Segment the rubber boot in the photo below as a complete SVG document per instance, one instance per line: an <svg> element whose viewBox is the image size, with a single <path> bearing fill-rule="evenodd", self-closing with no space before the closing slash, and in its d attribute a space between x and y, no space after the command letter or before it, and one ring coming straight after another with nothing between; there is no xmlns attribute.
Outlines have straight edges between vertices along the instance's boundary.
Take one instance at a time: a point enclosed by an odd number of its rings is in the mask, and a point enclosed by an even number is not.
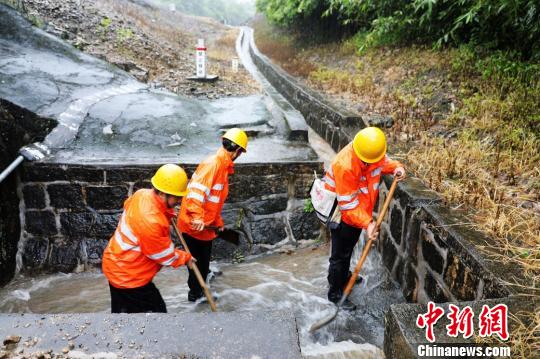
<svg viewBox="0 0 540 359"><path fill-rule="evenodd" d="M342 304L341 307L341 309L348 311L352 311L356 310L356 307L358 307L347 298ZM340 301L342 297L342 294L338 295L333 295L329 297L329 300L337 305Z"/></svg>

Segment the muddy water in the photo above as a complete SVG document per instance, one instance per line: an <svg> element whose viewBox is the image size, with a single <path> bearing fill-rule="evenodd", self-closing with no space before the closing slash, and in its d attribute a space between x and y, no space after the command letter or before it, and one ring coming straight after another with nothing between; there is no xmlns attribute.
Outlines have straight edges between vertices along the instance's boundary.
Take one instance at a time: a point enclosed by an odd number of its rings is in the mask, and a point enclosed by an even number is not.
<svg viewBox="0 0 540 359"><path fill-rule="evenodd" d="M218 298L218 311L293 310L297 317L302 351L305 358L382 358L383 320L384 309L390 304L404 301L396 286L388 278L386 272L382 270L379 255L373 251L365 265L365 282L354 290L352 298L359 306L355 313L341 312L336 321L313 336L308 333L308 328L316 321L332 312L334 306L325 299L328 252L327 246L300 249L290 254L277 254L253 259L241 264L213 264L213 269L217 274L211 281L211 288ZM95 271L76 274L60 274L30 278L18 278L0 291L0 312L64 313L75 312L106 312L110 309L108 286L102 274ZM195 305L187 301L186 270L162 270L154 280L163 296L170 312L210 311L208 305L203 302Z"/></svg>

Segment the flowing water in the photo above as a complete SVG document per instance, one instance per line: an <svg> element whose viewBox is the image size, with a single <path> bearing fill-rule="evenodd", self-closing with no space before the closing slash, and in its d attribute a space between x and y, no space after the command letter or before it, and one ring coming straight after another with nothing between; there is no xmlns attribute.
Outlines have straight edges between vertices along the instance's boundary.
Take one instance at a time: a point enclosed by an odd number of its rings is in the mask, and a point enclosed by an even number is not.
<svg viewBox="0 0 540 359"><path fill-rule="evenodd" d="M387 272L383 268L378 253L372 250L362 272L366 280L354 290L351 298L359 306L355 312L341 312L333 323L312 335L307 331L312 324L333 312L334 306L326 300L328 247L324 246L300 249L289 254L275 254L251 259L241 264L213 264L212 269L218 274L211 280L211 289L217 296L218 311L292 310L297 316L301 347L304 358L383 358L381 350L384 330L383 312L390 304L404 301L397 286L389 280ZM108 312L110 308L108 285L103 275L96 271L92 272L53 275L29 278L19 278L0 290L0 312L55 313ZM169 312L188 312L209 311L208 305L204 303L195 305L187 301L187 271L182 267L180 270L163 270L156 277L154 281L164 297ZM354 258L360 257L355 253Z"/></svg>

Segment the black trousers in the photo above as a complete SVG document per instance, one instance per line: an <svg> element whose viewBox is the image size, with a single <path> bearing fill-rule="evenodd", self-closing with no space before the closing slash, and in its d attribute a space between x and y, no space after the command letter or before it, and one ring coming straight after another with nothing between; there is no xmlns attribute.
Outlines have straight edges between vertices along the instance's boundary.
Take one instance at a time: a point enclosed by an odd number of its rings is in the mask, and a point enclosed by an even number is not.
<svg viewBox="0 0 540 359"><path fill-rule="evenodd" d="M331 301L336 302L340 300L342 296L344 288L350 274L349 270L352 253L359 239L362 229L351 226L343 222L341 222L336 228L331 230L331 255L329 261L329 267L328 278L329 286L328 299Z"/></svg>
<svg viewBox="0 0 540 359"><path fill-rule="evenodd" d="M212 244L213 240L206 241L197 239L187 234L183 233L183 236L193 257L197 260L196 264L205 282L209 271L209 267L211 256ZM203 290L198 281L193 271L189 269L188 285L192 296L199 297L203 295Z"/></svg>
<svg viewBox="0 0 540 359"><path fill-rule="evenodd" d="M167 312L166 305L157 287L151 282L141 287L125 289L116 288L109 283L111 298L111 313L141 313L154 312L165 313Z"/></svg>

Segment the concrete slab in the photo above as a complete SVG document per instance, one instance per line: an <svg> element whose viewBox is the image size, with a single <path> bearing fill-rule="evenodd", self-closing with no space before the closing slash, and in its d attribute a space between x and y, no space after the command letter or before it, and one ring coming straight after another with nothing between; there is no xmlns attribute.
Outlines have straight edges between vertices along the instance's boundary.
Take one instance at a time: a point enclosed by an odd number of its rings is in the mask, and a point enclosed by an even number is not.
<svg viewBox="0 0 540 359"><path fill-rule="evenodd" d="M14 354L23 349L25 354L48 351L73 357L79 356L83 353L89 357L160 358L211 358L252 359L257 358L296 359L301 357L295 318L290 312L247 312L219 313L150 314L74 314L40 315L27 314L13 315L0 315L0 337L3 341L10 336L21 336L20 343L8 346ZM62 351L72 343L72 348L67 355Z"/></svg>
<svg viewBox="0 0 540 359"><path fill-rule="evenodd" d="M425 329L418 328L416 321L418 316L427 312L427 304L393 304L385 316L385 329L384 350L387 359L408 359L419 358L418 351L418 345L430 344L425 337ZM513 334L518 324L511 317L517 317L523 320L519 315L525 312L538 312L540 308L540 302L534 298L525 300L521 297L508 297L505 298L453 303L461 310L466 306L470 306L474 314L473 320L474 326L474 335L466 339L460 334L456 337L448 336L446 327L449 323L448 312L449 303L440 303L436 305L443 308L445 313L434 326L435 345L477 345L476 339L479 333L478 318L484 304L492 307L499 304L505 304L508 308L508 328L510 337L509 341L513 341ZM504 343L495 342L497 346L505 346ZM532 323L524 323L529 326Z"/></svg>

